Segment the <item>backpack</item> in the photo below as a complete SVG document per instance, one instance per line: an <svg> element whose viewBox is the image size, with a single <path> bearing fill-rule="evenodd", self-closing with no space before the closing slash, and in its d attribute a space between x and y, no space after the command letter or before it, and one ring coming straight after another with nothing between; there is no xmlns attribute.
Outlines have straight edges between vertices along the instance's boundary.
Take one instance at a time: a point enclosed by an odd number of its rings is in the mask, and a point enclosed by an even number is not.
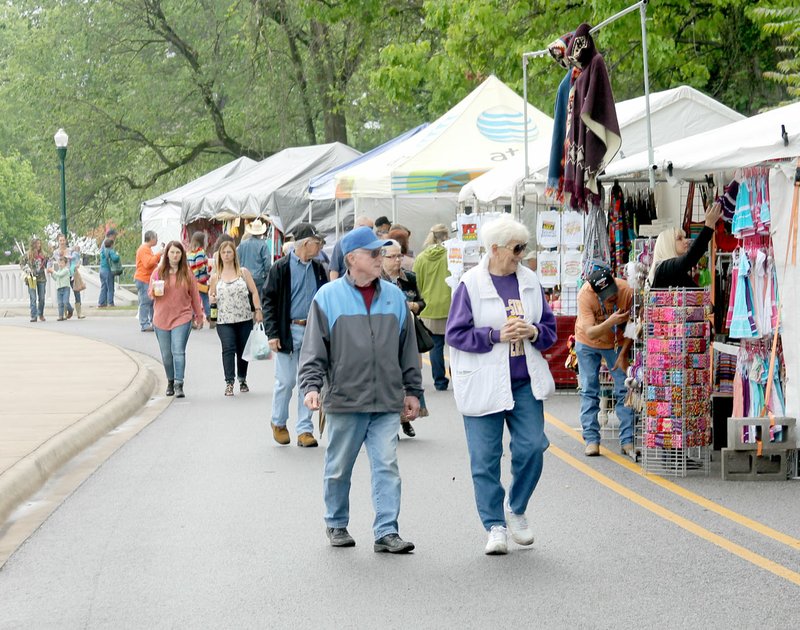
<svg viewBox="0 0 800 630"><path fill-rule="evenodd" d="M123 271L123 267L122 262L120 257L116 261L111 258L108 253L108 250L105 250L105 254L108 262L109 268L113 276L118 276L122 275Z"/></svg>

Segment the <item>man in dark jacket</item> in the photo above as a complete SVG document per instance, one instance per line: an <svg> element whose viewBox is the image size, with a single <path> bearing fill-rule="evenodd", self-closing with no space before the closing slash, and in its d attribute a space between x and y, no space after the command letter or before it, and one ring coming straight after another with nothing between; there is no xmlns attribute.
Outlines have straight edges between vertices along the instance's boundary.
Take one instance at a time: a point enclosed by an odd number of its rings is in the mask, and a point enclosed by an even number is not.
<svg viewBox="0 0 800 630"><path fill-rule="evenodd" d="M292 233L295 240L294 250L279 260L271 268L262 295L265 330L276 359L271 424L275 441L284 445L290 443L290 435L286 427L292 393L297 381L298 363L310 307L317 290L327 282L327 276L321 263L313 259L318 255L324 241L311 223L299 223ZM314 437L310 410L303 404L302 397L298 392L297 445L303 447L316 447L318 443Z"/></svg>
<svg viewBox="0 0 800 630"><path fill-rule="evenodd" d="M376 512L373 528L376 552L406 553L414 549L413 543L401 539L398 534L401 484L396 449L401 410L410 421L418 415L421 378L414 325L402 290L381 279L381 249L391 242L377 238L369 227L358 227L341 240L347 271L345 276L323 287L313 300L301 357L300 388L310 409L319 409L323 382L328 379L325 401L328 436L323 483L326 531L332 547L350 547L356 544L348 532L350 483L353 467L362 445L366 445L372 473L373 502Z"/></svg>

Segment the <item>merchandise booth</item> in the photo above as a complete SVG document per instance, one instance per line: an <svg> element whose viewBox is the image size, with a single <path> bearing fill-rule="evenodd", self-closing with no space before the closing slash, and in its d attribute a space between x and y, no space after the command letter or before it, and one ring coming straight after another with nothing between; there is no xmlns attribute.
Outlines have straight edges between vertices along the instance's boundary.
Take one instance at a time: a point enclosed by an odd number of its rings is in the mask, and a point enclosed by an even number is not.
<svg viewBox="0 0 800 630"><path fill-rule="evenodd" d="M635 342L635 359L629 371L629 401L640 414L638 445L646 473L682 476L695 469L708 473L711 450L720 450L723 479L782 479L797 475L797 414L800 410L795 387L786 387L800 376L800 342L796 312L800 274L796 265L798 195L800 188L800 129L793 128L800 115L800 102L656 148L652 159L643 152L613 163L606 169L605 180L646 181L648 171L654 171L662 187L689 189L683 219L668 227L681 227L691 235L705 208L719 198L726 214L717 225L707 260L694 272L701 289L648 290L645 283L655 238L638 238L632 244L632 259L626 271L636 293L634 319L641 334Z"/></svg>

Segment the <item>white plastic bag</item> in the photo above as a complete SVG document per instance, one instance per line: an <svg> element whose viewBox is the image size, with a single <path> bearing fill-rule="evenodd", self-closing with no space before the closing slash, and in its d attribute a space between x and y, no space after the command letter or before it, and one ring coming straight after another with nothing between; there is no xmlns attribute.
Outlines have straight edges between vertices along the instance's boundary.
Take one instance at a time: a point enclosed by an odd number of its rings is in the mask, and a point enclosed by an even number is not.
<svg viewBox="0 0 800 630"><path fill-rule="evenodd" d="M264 329L263 323L258 323L253 329L249 336L243 352L242 358L248 362L258 360L267 360L271 358L271 350L269 345L267 336Z"/></svg>

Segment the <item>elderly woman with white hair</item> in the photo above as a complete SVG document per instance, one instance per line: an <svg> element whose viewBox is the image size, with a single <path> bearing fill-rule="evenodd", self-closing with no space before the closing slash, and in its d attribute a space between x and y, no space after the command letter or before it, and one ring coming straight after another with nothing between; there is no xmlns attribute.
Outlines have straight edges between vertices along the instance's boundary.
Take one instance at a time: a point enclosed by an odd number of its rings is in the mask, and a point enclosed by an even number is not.
<svg viewBox="0 0 800 630"><path fill-rule="evenodd" d="M554 392L555 386L547 363L541 353L556 342L556 322L535 273L520 263L524 256L530 235L526 227L509 216L504 216L481 228L481 238L486 252L478 265L463 275L453 296L445 338L450 347L451 371L457 408L464 418L477 510L488 536L485 554L494 555L508 553L507 526L514 541L522 545L532 545L534 537L525 515L528 502L541 476L544 452L549 444L544 432L543 401ZM507 499L501 481L504 425L509 428L512 478Z"/></svg>
<svg viewBox="0 0 800 630"><path fill-rule="evenodd" d="M708 246L714 234L715 225L722 215L722 204L718 201L712 204L707 211L704 218L705 224L697 238L689 245L684 231L679 228L669 228L661 232L656 241L652 262L648 278L649 284L652 289L666 289L671 287L688 288L697 288L697 284L690 275L691 271L708 251Z"/></svg>

